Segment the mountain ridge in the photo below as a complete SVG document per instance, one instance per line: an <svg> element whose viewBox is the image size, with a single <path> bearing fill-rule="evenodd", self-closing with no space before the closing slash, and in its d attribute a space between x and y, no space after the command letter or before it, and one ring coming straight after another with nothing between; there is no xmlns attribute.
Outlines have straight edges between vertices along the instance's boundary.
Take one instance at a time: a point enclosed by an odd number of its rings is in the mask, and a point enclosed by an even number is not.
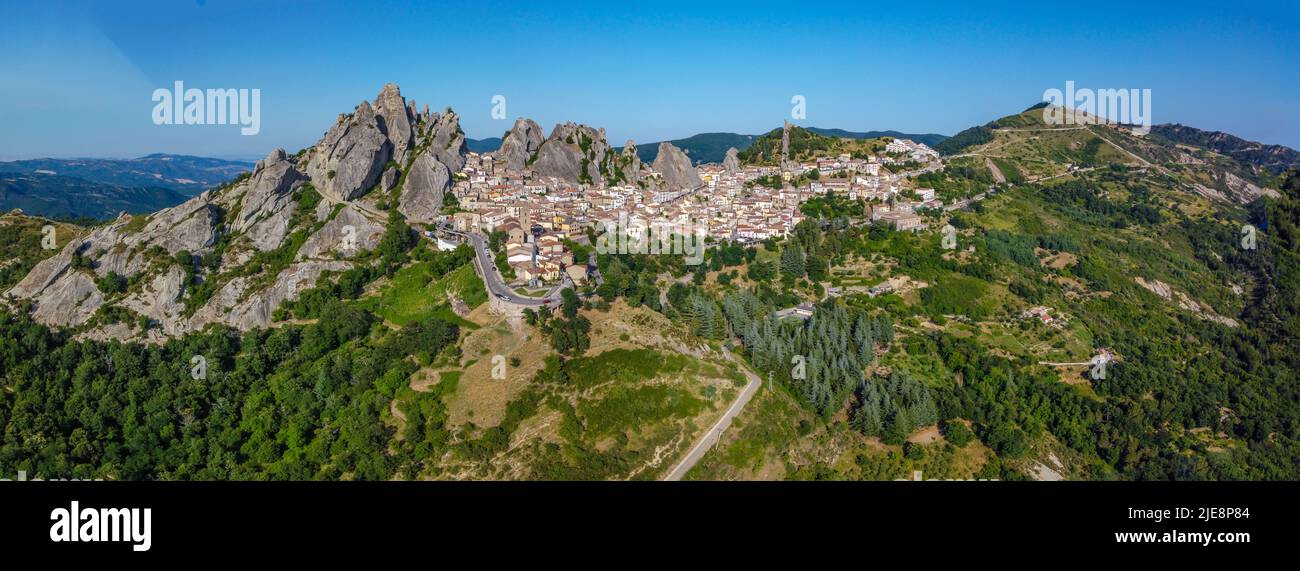
<svg viewBox="0 0 1300 571"><path fill-rule="evenodd" d="M635 145L639 159L644 163L651 164L656 159L660 142L667 142L680 149L688 155L694 164L711 163L723 163L728 149L733 147L742 151L748 148L759 135L751 135L728 132L704 132L682 138L642 143ZM842 129L809 127L809 131L828 136L840 138L863 139L886 137L911 139L932 147L949 137L941 134L910 134L892 130L855 132ZM497 152L502 142L502 137L490 137L482 139L467 139L470 151L481 153ZM627 146L612 148L619 153Z"/></svg>
<svg viewBox="0 0 1300 571"><path fill-rule="evenodd" d="M75 158L42 158L0 162L5 192L0 192L0 210L20 208L29 213L57 218L79 218L110 219L122 212L136 213L149 212L176 205L206 189L228 181L250 170L254 163L188 155L153 153L130 159Z"/></svg>

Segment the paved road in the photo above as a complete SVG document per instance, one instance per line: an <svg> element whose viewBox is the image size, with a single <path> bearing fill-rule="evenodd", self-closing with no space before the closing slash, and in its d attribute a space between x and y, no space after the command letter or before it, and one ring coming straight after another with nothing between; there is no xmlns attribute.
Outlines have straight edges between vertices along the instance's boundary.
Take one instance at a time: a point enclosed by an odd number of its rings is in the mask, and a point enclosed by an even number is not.
<svg viewBox="0 0 1300 571"><path fill-rule="evenodd" d="M537 307L551 302L558 303L561 298L560 293L562 287L553 288L544 298L538 298L520 295L507 286L497 270L488 251L484 238L475 232L466 233L452 230L443 226L442 231L468 240L476 251L475 262L480 275L483 279L489 294L498 298L504 297L511 303L519 305Z"/></svg>
<svg viewBox="0 0 1300 571"><path fill-rule="evenodd" d="M744 364L740 364L741 371L745 374L749 381L738 397L724 413L722 417L699 439L695 445L687 454L665 477L664 481L680 481L690 469L694 467L707 451L720 440L721 435L757 392L762 385L760 378L751 371Z"/></svg>

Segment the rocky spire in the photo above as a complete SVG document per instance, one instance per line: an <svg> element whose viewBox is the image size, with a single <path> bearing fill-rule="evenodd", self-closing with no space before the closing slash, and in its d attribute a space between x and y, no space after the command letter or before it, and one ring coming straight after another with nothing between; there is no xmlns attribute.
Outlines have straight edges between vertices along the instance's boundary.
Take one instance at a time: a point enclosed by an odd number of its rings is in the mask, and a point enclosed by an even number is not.
<svg viewBox="0 0 1300 571"><path fill-rule="evenodd" d="M729 174L734 174L740 170L740 166L738 156L738 151L735 147L731 147L726 152L722 165Z"/></svg>
<svg viewBox="0 0 1300 571"><path fill-rule="evenodd" d="M468 149L464 134L459 124L459 116L448 106L433 122L430 128L430 136L429 151L453 173L461 170L465 165Z"/></svg>
<svg viewBox="0 0 1300 571"><path fill-rule="evenodd" d="M495 156L498 161L503 161L508 171L519 172L525 169L528 162L539 149L544 139L542 131L539 125L530 119L519 118L503 139L502 143Z"/></svg>
<svg viewBox="0 0 1300 571"><path fill-rule="evenodd" d="M620 165L624 180L629 183L634 184L641 180L643 176L644 165L641 161L637 151L637 147L634 141L629 139L623 147L620 159Z"/></svg>
<svg viewBox="0 0 1300 571"><path fill-rule="evenodd" d="M661 174L667 187L677 189L686 189L695 188L703 184L688 155L680 149L668 142L661 142L652 169Z"/></svg>
<svg viewBox="0 0 1300 571"><path fill-rule="evenodd" d="M351 200L368 190L376 184L384 166L391 157L393 146L384 129L383 120L368 103L363 101L352 115L341 115L334 125L314 147L306 168L307 173L318 191L337 200Z"/></svg>
<svg viewBox="0 0 1300 571"><path fill-rule="evenodd" d="M393 83L388 83L383 88L375 100L374 105L375 111L382 119L383 128L393 146L392 157L400 164L406 164L415 145L415 134L413 126L415 122L415 118L405 99L401 95L399 87Z"/></svg>
<svg viewBox="0 0 1300 571"><path fill-rule="evenodd" d="M543 176L552 176L564 180L597 184L603 182L602 166L606 166L610 148L602 130L570 122L557 124L547 139L538 149L537 159L533 166L535 172Z"/></svg>

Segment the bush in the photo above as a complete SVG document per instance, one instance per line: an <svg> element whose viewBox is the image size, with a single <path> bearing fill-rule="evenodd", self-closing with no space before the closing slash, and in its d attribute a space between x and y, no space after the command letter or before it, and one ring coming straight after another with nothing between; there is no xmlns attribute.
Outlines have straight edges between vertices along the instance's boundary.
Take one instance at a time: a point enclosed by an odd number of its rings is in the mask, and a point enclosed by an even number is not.
<svg viewBox="0 0 1300 571"><path fill-rule="evenodd" d="M959 448L965 447L973 438L973 432L963 422L956 420L947 420L943 422L942 429L943 435L950 443Z"/></svg>
<svg viewBox="0 0 1300 571"><path fill-rule="evenodd" d="M95 283L98 289L102 292L109 295L125 292L128 286L128 279L115 272L110 272L104 276L96 279Z"/></svg>

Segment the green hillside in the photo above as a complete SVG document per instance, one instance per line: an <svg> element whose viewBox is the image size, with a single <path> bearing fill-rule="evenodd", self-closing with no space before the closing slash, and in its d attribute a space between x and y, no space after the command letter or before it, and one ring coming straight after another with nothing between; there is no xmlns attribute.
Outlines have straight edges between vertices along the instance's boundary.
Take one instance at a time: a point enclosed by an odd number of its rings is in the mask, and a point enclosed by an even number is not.
<svg viewBox="0 0 1300 571"><path fill-rule="evenodd" d="M1255 177L1260 189L1245 188L1235 174L1252 170L1224 154L1201 155L1104 126L1042 130L1029 111L990 123L988 140L971 144L941 170L900 183L934 188L943 200L975 200L962 210L925 209L916 233L869 222L864 199L831 194L801 205L805 218L788 237L749 244L717 242L696 267L676 255L597 255L601 281L563 292L559 305L500 316L474 272L469 247L439 253L394 214L370 263L336 274L275 308L273 327L243 333L217 326L151 345L106 341L35 323L21 306L0 309L0 427L0 472L119 479L656 479L664 477L754 379L763 387L691 472L688 479L894 480L921 471L926 478L1195 480L1300 479L1300 353L1300 174ZM14 244L2 250L6 284L51 251L37 248L42 220L7 214L0 226ZM793 159L872 151L882 140L829 137L795 126L789 131ZM741 157L751 164L775 164L782 140L779 128L756 139ZM243 270L228 268L199 283L188 281L184 301L202 297ZM302 243L245 262L274 270ZM198 382L189 369L195 354L209 360L211 376ZM303 191L301 212L315 212L316 193ZM109 293L118 286L106 277L95 285ZM262 284L277 272L251 274ZM1242 229L1258 239L1246 247ZM949 224L956 243L944 245Z"/></svg>

